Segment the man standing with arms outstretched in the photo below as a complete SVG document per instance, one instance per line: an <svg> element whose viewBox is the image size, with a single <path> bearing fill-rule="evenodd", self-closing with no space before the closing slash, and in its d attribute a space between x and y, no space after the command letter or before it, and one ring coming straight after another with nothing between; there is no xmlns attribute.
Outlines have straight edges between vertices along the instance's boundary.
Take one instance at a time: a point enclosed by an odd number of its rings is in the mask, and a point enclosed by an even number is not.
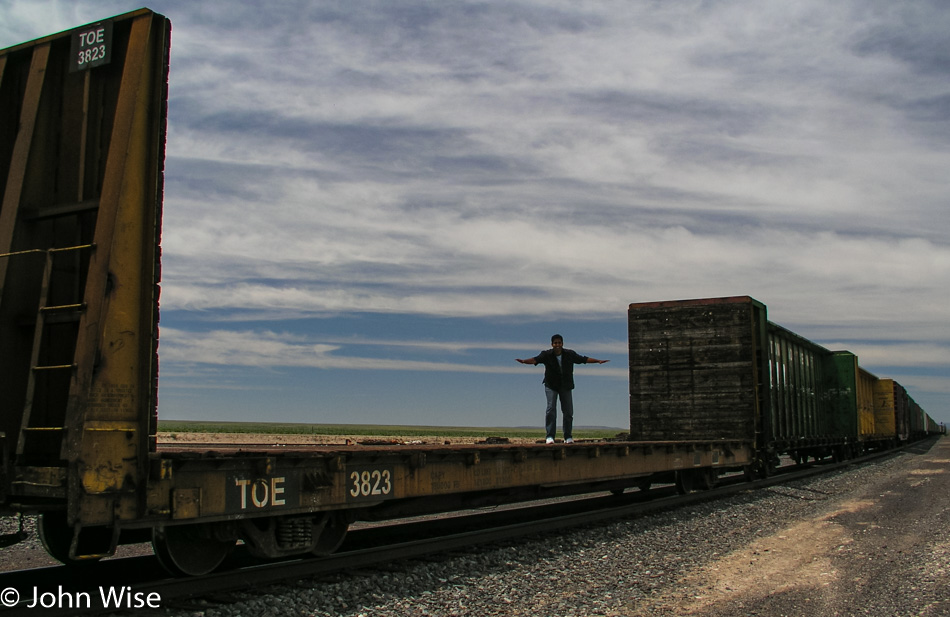
<svg viewBox="0 0 950 617"><path fill-rule="evenodd" d="M609 360L600 360L580 355L573 350L563 348L563 337L559 334L554 334L551 339L552 348L544 351L532 358L515 360L520 363L534 365L543 364L545 368L544 382L547 405L545 415L546 443L553 445L556 431L557 415L557 400L560 399L565 443L573 443L572 431L573 421L573 409L572 390L574 389L573 364L603 364Z"/></svg>

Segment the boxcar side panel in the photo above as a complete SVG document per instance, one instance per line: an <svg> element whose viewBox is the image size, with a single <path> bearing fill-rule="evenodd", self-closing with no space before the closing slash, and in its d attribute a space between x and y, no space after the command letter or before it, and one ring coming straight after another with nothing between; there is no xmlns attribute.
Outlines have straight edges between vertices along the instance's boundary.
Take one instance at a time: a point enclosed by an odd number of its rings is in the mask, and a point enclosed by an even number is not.
<svg viewBox="0 0 950 617"><path fill-rule="evenodd" d="M854 354L845 351L835 352L826 359L823 370L825 380L824 397L824 404L836 433L851 440L856 439L859 431L857 407L857 359Z"/></svg>
<svg viewBox="0 0 950 617"><path fill-rule="evenodd" d="M907 399L909 428L910 438L915 440L923 437L926 432L926 426L923 409L915 402L913 398L908 395Z"/></svg>
<svg viewBox="0 0 950 617"><path fill-rule="evenodd" d="M908 397L907 393L903 386L896 381L892 381L895 410L895 420L896 436L900 441L905 442L910 438L910 427Z"/></svg>
<svg viewBox="0 0 950 617"><path fill-rule="evenodd" d="M898 434L897 429L897 409L895 391L895 381L888 379L878 379L874 385L874 421L877 432L890 438L896 438Z"/></svg>
<svg viewBox="0 0 950 617"><path fill-rule="evenodd" d="M836 434L834 428L819 408L823 389L821 366L829 354L827 350L777 325L769 323L769 354L770 370L771 424L770 441L789 443L803 439L832 437Z"/></svg>
<svg viewBox="0 0 950 617"><path fill-rule="evenodd" d="M857 405L860 429L859 438L865 440L875 440L887 437L886 427L878 427L876 421L876 414L874 404L874 390L877 377L858 367L857 378Z"/></svg>

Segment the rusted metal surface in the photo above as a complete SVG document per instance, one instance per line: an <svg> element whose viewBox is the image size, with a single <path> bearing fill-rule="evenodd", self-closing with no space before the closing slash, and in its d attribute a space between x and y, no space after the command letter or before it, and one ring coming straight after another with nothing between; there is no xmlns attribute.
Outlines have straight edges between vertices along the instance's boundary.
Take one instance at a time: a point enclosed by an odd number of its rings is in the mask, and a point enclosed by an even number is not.
<svg viewBox="0 0 950 617"><path fill-rule="evenodd" d="M284 515L343 508L371 508L385 502L531 487L583 486L596 482L627 480L632 487L636 478L654 473L705 468L722 469L742 467L752 462L752 447L738 443L710 442L604 442L563 445L457 445L337 446L237 446L217 445L204 448L160 447L158 465L165 465L164 480L151 482L147 518L185 520L222 520L236 516Z"/></svg>
<svg viewBox="0 0 950 617"><path fill-rule="evenodd" d="M882 433L891 435L894 439L906 440L906 390L901 397L898 391L904 388L890 379L880 379L873 385L874 409L874 418L875 424Z"/></svg>
<svg viewBox="0 0 950 617"><path fill-rule="evenodd" d="M4 500L15 500L20 507L66 497L70 521L94 524L138 516L156 424L158 250L162 197L170 24L164 17L144 9L0 51L0 372L5 378L0 394L0 420L5 456Z"/></svg>
<svg viewBox="0 0 950 617"><path fill-rule="evenodd" d="M865 440L874 440L894 438L893 422L888 426L877 422L874 403L874 387L878 380L876 376L859 367L856 383L858 417L860 430L858 439Z"/></svg>

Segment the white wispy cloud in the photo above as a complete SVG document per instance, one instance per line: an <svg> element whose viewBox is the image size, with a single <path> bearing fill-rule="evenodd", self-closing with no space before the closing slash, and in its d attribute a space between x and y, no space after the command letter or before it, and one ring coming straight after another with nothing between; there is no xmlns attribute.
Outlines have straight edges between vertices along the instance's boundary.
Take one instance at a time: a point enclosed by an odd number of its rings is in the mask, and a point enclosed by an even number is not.
<svg viewBox="0 0 950 617"><path fill-rule="evenodd" d="M173 326L162 347L163 362L217 362L232 355L253 366L338 366L386 370L393 360L354 355L344 343L275 334L329 314L535 320L621 319L630 302L749 294L769 305L771 319L816 340L857 341L863 362L907 368L909 379L941 393L940 378L950 378L950 327L945 304L950 282L950 187L945 174L950 165L950 13L938 2L687 2L522 0L502 3L358 2L207 3L155 0L150 6L173 20L165 206L163 313ZM0 0L0 46L136 8L128 1L25 2ZM417 359L419 371L461 370L465 364ZM176 330L175 319L197 316L203 325ZM273 330L236 326L242 319L274 323Z"/></svg>
<svg viewBox="0 0 950 617"><path fill-rule="evenodd" d="M467 351L484 350L513 352L533 348L535 344L466 343L445 341L371 340L342 340L337 343L302 340L298 334L267 331L229 330L214 330L197 333L163 327L160 340L169 347L162 360L177 364L184 364L262 367L302 367L320 369L331 369L479 373L519 373L519 367L512 362L514 355L504 357L505 363L482 365L466 362L429 361L408 359L402 355L397 359L349 355L339 352L343 346L384 348L404 351L421 350L435 351L448 357ZM600 369L600 376L627 377L626 367ZM626 351L617 345L589 345L590 350Z"/></svg>

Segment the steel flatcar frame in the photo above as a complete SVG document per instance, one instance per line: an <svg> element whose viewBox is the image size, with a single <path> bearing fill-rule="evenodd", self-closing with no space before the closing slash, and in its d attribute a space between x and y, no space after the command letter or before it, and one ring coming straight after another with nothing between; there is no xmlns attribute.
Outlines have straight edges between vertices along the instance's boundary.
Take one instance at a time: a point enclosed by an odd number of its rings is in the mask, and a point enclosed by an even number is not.
<svg viewBox="0 0 950 617"><path fill-rule="evenodd" d="M628 487L647 475L678 470L734 468L749 464L751 450L738 443L706 442L654 442L595 441L584 443L549 445L459 445L325 446L195 450L162 447L154 460L146 511L138 523L148 525L158 522L195 520L214 521L249 515L295 515L319 510L376 509L362 513L367 518L386 518L394 511L410 514L456 508L459 495L476 500L490 493L508 492L515 499L570 491L577 486ZM425 500L425 503L410 503L404 500Z"/></svg>
<svg viewBox="0 0 950 617"><path fill-rule="evenodd" d="M222 559L237 539L243 539L253 554L264 557L315 551L319 553L335 549L349 523L358 520L379 520L598 490L621 491L663 475L678 474L681 482L710 482L721 471L744 468L752 463L752 450L748 444L716 442L641 443L601 442L550 445L434 445L277 447L273 449L193 451L159 448L155 473L150 475L147 512L126 524L130 527L157 527L166 544L189 543L196 535L204 540L205 551L216 551ZM191 575L202 569L191 561L193 556L185 550L171 569Z"/></svg>

